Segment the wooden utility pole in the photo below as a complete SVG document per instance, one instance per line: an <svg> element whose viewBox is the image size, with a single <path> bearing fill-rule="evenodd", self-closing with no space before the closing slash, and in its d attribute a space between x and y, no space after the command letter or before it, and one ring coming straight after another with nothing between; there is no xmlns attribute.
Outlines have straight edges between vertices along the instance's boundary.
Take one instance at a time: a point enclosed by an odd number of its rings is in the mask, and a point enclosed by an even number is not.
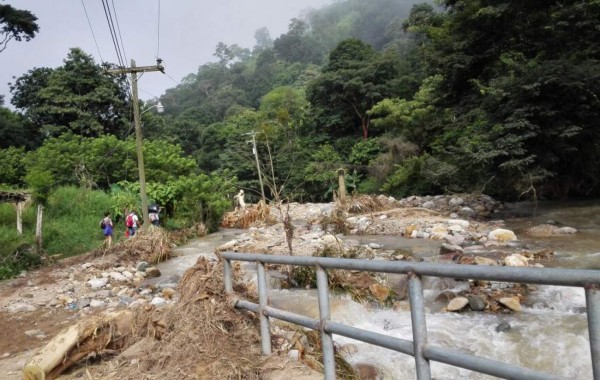
<svg viewBox="0 0 600 380"><path fill-rule="evenodd" d="M137 73L157 71L164 73L164 68L158 59L156 66L145 66L137 67L135 62L132 58L130 68L121 68L106 70L110 73L122 74L131 73L132 91L132 99L134 116L134 120L136 136L136 147L137 153L140 188L140 194L142 205L142 212L144 223L142 226L143 231L147 229L150 222L149 220L148 203L146 192L146 185L144 163L140 113L138 96L137 77Z"/></svg>
<svg viewBox="0 0 600 380"><path fill-rule="evenodd" d="M262 200L266 205L266 200L262 176L259 162L257 149L255 136L257 135L254 131L252 134L253 151L255 158L258 173L260 184L261 190Z"/></svg>

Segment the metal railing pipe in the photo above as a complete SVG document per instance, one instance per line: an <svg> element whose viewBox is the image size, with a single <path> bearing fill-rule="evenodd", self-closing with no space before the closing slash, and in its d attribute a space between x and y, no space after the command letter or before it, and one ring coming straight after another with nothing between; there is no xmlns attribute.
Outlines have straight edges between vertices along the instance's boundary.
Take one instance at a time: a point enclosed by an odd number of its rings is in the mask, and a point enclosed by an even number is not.
<svg viewBox="0 0 600 380"><path fill-rule="evenodd" d="M224 280L225 292L228 293L232 293L233 291L232 278L232 273L231 264L230 260L224 259L222 259L224 274Z"/></svg>
<svg viewBox="0 0 600 380"><path fill-rule="evenodd" d="M345 325L337 322L330 321L325 324L325 330L332 333L375 345L413 356L414 354L413 342L406 340L392 337L385 335L364 330Z"/></svg>
<svg viewBox="0 0 600 380"><path fill-rule="evenodd" d="M414 354L416 366L416 374L418 380L431 380L431 371L429 362L424 355L423 348L427 342L427 332L422 284L421 280L417 274L410 272L408 283L409 291L410 309L412 326Z"/></svg>
<svg viewBox="0 0 600 380"><path fill-rule="evenodd" d="M446 277L458 279L484 279L490 281L502 281L563 286L577 286L582 287L588 284L600 284L600 270L518 267L476 265L442 264L419 262L407 262L397 261L348 259L319 257L295 256L279 256L263 254L254 254L250 255L236 252L223 252L222 257L231 260L271 263L290 265L315 266L319 265L325 268L371 271L385 273L405 273L413 272L422 276Z"/></svg>
<svg viewBox="0 0 600 380"><path fill-rule="evenodd" d="M237 301L236 299L235 307L251 311L256 313L260 315L260 306L257 304L245 300L239 299Z"/></svg>
<svg viewBox="0 0 600 380"><path fill-rule="evenodd" d="M279 256L226 252L221 254L224 265L225 289L233 292L230 259L257 263L259 304L241 300L234 300L235 307L259 313L261 324L261 334L264 354L271 351L269 316L320 331L324 356L325 378L330 379L335 377L335 363L327 359L333 352L332 334L337 334L411 355L415 357L418 379L431 379L430 359L436 361L482 373L509 379L559 379L556 376L509 364L460 352L456 350L432 346L427 343L427 332L421 275L462 279L481 279L485 280L581 287L585 287L589 335L594 380L600 380L600 270L592 270L545 268L499 267L468 265L378 261L313 257ZM413 337L413 342L383 335L330 321L329 293L326 268L366 271L386 273L409 273L409 291ZM316 267L319 302L320 320L273 308L268 306L267 284L264 263L273 263Z"/></svg>
<svg viewBox="0 0 600 380"><path fill-rule="evenodd" d="M433 346L426 344L424 348L424 354L428 359L490 375L505 379L526 380L558 380L563 378L546 373L540 372L526 368L509 364L494 360L463 353L455 350Z"/></svg>
<svg viewBox="0 0 600 380"><path fill-rule="evenodd" d="M316 270L318 297L320 320L320 331L323 356L324 374L326 380L335 380L335 364L333 340L331 333L326 332L323 327L330 319L329 290L328 278L327 273L321 266L317 266Z"/></svg>
<svg viewBox="0 0 600 380"><path fill-rule="evenodd" d="M271 348L270 325L268 316L264 314L264 310L268 303L266 271L263 262L257 262L257 275L258 285L260 317L260 324L262 347L263 354L267 355L271 355Z"/></svg>
<svg viewBox="0 0 600 380"><path fill-rule="evenodd" d="M589 336L591 352L592 366L594 380L600 380L600 286L596 284L585 287L586 303Z"/></svg>
<svg viewBox="0 0 600 380"><path fill-rule="evenodd" d="M271 317L281 320L299 325L319 332L320 324L319 320L311 318L301 315L290 312L285 311L268 306L265 309L265 314Z"/></svg>

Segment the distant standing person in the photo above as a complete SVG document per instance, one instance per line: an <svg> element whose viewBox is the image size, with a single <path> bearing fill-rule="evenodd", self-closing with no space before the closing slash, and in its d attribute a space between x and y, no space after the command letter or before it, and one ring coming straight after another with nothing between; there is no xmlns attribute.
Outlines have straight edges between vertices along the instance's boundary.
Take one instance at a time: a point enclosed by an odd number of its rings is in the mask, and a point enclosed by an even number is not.
<svg viewBox="0 0 600 380"><path fill-rule="evenodd" d="M151 224L155 226L159 226L160 222L159 219L159 215L160 207L156 206L155 206L149 209L149 218L151 222Z"/></svg>
<svg viewBox="0 0 600 380"><path fill-rule="evenodd" d="M110 212L105 212L104 217L101 221L100 225L103 230L103 233L105 237L104 244L107 247L111 247L112 243L113 229L113 222L110 216Z"/></svg>
<svg viewBox="0 0 600 380"><path fill-rule="evenodd" d="M126 218L126 226L128 230L129 236L129 237L134 236L139 226L139 219L137 215L135 210L133 210Z"/></svg>

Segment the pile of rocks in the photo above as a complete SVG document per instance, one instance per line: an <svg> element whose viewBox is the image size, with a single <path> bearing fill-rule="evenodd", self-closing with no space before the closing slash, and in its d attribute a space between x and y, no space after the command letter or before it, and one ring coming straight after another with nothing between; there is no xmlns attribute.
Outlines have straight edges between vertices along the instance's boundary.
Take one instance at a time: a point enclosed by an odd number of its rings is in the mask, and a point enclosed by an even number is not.
<svg viewBox="0 0 600 380"><path fill-rule="evenodd" d="M101 309L134 308L151 305L158 307L173 302L177 291L171 286L155 286L148 279L161 275L158 268L150 266L144 261L133 265L106 266L106 262L87 262L78 267L68 267L55 273L55 283L35 286L32 281L28 281L26 290L11 297L2 308L12 313L28 311L33 311L39 308L63 308L85 314Z"/></svg>
<svg viewBox="0 0 600 380"><path fill-rule="evenodd" d="M478 195L474 194L464 194L462 195L446 195L426 196L422 197L418 196L412 196L399 200L400 205L404 207L419 207L438 211L450 215L451 218L464 217L488 217L498 210L503 208L502 203L495 200L491 197L483 194Z"/></svg>

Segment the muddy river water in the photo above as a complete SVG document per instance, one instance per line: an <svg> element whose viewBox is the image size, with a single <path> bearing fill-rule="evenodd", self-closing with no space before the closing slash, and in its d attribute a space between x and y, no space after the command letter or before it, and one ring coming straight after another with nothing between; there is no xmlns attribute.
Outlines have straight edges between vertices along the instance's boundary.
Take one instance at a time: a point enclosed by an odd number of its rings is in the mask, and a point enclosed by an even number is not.
<svg viewBox="0 0 600 380"><path fill-rule="evenodd" d="M458 349L468 353L544 371L570 379L592 379L592 374L583 289L551 286L538 286L531 296L529 306L514 314L492 314L477 312L452 313L442 312L434 301L438 292L425 285L428 337L432 344ZM555 251L556 260L551 266L575 268L600 269L600 202L570 202L509 205L498 217L506 221L506 228L514 230L524 246L533 249L549 248ZM331 300L332 319L348 325L399 338L412 340L410 312L375 308L352 301L349 297L341 295ZM415 379L414 359L409 356L339 336L334 336L335 342L341 345L351 344L358 350L347 358L351 364L368 363L379 368L383 379ZM160 265L163 276L179 276L202 255L214 258L213 249L245 232L244 230L224 230L203 238L191 241L176 250L181 256ZM269 295L274 306L312 317L318 317L317 293L313 290L274 290ZM391 249L404 248L424 256L434 255L439 249L439 242L386 236L351 237L362 244L377 243ZM528 238L524 232L529 227L548 222L576 228L579 232L573 235L548 238ZM438 379L490 379L494 378L432 361L432 377ZM510 331L496 332L497 325L505 322L511 325Z"/></svg>

